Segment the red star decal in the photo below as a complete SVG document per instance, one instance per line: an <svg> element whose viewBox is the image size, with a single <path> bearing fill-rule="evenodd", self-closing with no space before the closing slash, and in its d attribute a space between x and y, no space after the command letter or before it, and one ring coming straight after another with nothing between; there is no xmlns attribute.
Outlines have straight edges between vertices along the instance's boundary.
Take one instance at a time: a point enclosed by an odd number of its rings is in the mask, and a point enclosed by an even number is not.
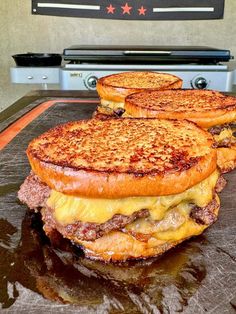
<svg viewBox="0 0 236 314"><path fill-rule="evenodd" d="M107 11L108 15L109 13L114 14L115 7L112 6L112 4L110 4L109 7L106 7Z"/></svg>
<svg viewBox="0 0 236 314"><path fill-rule="evenodd" d="M145 15L145 11L146 13L147 9L145 9L142 5L140 9L138 9L139 13L139 15Z"/></svg>
<svg viewBox="0 0 236 314"><path fill-rule="evenodd" d="M133 8L129 6L127 2L125 5L126 6L121 6L121 7L123 10L122 14L126 14L126 13L130 15L130 10Z"/></svg>

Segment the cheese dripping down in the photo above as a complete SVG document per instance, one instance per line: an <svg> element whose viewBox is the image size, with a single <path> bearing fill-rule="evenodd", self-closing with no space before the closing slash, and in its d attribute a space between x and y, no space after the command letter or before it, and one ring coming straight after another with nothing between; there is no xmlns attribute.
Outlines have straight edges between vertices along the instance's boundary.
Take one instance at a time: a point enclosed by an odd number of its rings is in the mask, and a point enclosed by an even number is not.
<svg viewBox="0 0 236 314"><path fill-rule="evenodd" d="M195 204L200 207L204 207L212 200L215 186L219 177L219 172L215 171L207 178L198 184L179 194L165 196L149 197L131 197L116 199L87 198L68 195L52 190L46 205L52 208L54 218L60 225L66 225L76 223L77 221L102 224L111 219L114 215L119 214L128 216L142 209L148 209L150 214L150 219L159 221L163 219L167 211L172 208L181 205L186 206L186 204Z"/></svg>

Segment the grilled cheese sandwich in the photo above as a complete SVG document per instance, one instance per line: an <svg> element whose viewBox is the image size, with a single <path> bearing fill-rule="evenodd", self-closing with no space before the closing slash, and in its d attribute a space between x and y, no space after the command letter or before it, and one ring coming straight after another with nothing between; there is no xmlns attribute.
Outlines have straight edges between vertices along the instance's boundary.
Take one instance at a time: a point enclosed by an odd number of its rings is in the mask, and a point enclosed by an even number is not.
<svg viewBox="0 0 236 314"><path fill-rule="evenodd" d="M82 246L87 257L108 261L122 261L134 258L146 258L160 254L190 237L199 234L216 220L219 208L219 200L216 193L220 175L216 168L216 151L212 147L213 139L210 134L189 121L126 118L128 119L110 119L102 121L96 119L71 122L52 129L33 140L28 146L27 153L33 172L23 184L19 192L19 198L35 210L41 210L45 233L50 237L57 231L71 241ZM37 196L42 191L44 197L36 198L33 206L31 190L37 190Z"/></svg>
<svg viewBox="0 0 236 314"><path fill-rule="evenodd" d="M133 93L142 91L147 90L158 90L173 89L177 89L182 87L182 80L178 77L170 74L164 73L142 71L142 72L136 71L138 72L125 72L111 75L100 78L97 83L96 88L101 100L101 104L98 108L98 112L102 112L103 114L112 115L114 111L124 108L124 103L125 97Z"/></svg>

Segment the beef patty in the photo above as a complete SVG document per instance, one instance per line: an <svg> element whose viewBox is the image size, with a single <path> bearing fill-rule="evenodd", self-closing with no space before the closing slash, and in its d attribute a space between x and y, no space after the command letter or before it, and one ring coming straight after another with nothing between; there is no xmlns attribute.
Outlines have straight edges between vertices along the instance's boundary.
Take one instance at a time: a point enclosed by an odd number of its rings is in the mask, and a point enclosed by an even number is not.
<svg viewBox="0 0 236 314"><path fill-rule="evenodd" d="M146 208L135 212L132 215L128 216L118 214L114 215L111 219L101 224L95 223L91 223L78 221L75 223L64 226L55 221L52 214L52 210L47 206L42 209L42 219L44 222L44 228L45 232L49 235L54 232L55 229L61 233L64 237L69 238L77 238L81 240L89 241L93 241L99 238L113 230L119 230L123 228L128 224L139 218L149 217L149 212Z"/></svg>
<svg viewBox="0 0 236 314"><path fill-rule="evenodd" d="M210 128L208 130L213 136L215 135L219 135L221 132L222 131L226 129L231 129L233 132L231 137L227 137L223 139L220 141L214 143L213 147L217 148L224 147L230 148L231 146L236 144L236 130L235 132L236 127L236 123L234 122L232 123L226 123L221 125L217 125Z"/></svg>
<svg viewBox="0 0 236 314"><path fill-rule="evenodd" d="M233 123L227 123L219 125L215 125L215 126L209 128L208 131L209 132L213 135L218 135L220 134L222 130L231 128L232 129L236 129L236 122L231 122Z"/></svg>
<svg viewBox="0 0 236 314"><path fill-rule="evenodd" d="M46 205L46 201L50 195L51 189L45 184L31 171L29 175L25 180L21 186L19 191L18 192L18 197L21 202L25 204L29 207L29 209L36 211Z"/></svg>
<svg viewBox="0 0 236 314"><path fill-rule="evenodd" d="M47 206L46 202L50 194L50 188L46 185L32 172L25 180L23 184L22 184L18 193L18 197L22 203L26 204L30 209L36 211L41 210L42 218L44 225L44 230L48 236L56 230L60 232L64 236L68 238L72 237L76 237L81 240L92 241L114 230L120 230L137 219L140 218L144 218L149 216L149 212L146 208L135 212L132 215L128 216L118 214L114 215L111 219L106 222L101 224L78 221L75 223L64 226L57 223L54 219L52 213L52 209ZM203 224L210 224L215 221L214 212L216 204L215 199L203 208L194 206L189 216L198 223ZM220 192L224 187L226 183L225 178L220 177L216 185L215 191Z"/></svg>

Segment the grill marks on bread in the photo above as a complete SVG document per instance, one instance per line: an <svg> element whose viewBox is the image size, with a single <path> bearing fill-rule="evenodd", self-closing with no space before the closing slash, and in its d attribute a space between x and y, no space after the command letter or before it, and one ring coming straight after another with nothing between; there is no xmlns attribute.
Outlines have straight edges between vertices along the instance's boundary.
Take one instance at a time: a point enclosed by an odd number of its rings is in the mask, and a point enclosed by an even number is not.
<svg viewBox="0 0 236 314"><path fill-rule="evenodd" d="M28 155L47 163L63 167L68 167L77 170L81 169L102 172L113 172L142 174L149 173L161 173L167 171L182 171L189 168L198 162L201 157L206 155L210 152L212 140L210 135L190 122L173 120L141 119L127 119L122 120L116 119L111 119L104 121L95 120L73 122L62 125L50 130L31 142L27 151Z"/></svg>

